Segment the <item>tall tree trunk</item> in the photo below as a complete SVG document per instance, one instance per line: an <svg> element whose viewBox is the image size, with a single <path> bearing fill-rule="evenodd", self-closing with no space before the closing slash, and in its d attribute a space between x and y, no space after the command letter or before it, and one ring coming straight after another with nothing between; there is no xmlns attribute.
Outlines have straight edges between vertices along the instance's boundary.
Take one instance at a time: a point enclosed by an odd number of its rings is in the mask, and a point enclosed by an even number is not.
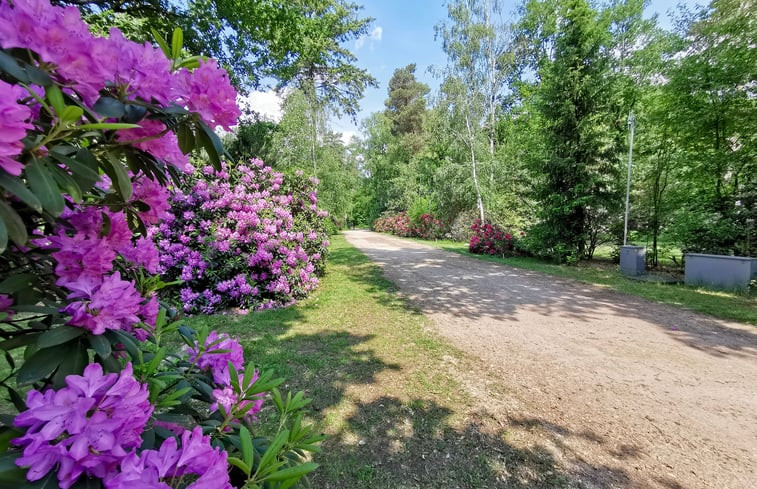
<svg viewBox="0 0 757 489"><path fill-rule="evenodd" d="M315 74L312 69L309 72L309 79L306 83L306 96L308 99L310 106L310 111L309 111L311 126L310 150L313 169L313 176L317 176L317 163L316 150L318 130L317 126L318 120L317 108L318 104L316 90Z"/></svg>
<svg viewBox="0 0 757 489"><path fill-rule="evenodd" d="M484 209L478 177L477 161L475 154L475 134L472 127L469 115L467 113L465 117L467 133L468 133L468 143L470 150L472 173L476 197L477 206L482 224L485 219Z"/></svg>
<svg viewBox="0 0 757 489"><path fill-rule="evenodd" d="M496 63L493 42L493 38L490 37L488 41L487 54L489 92L488 94L489 130L488 132L489 144L490 184L494 184L494 173L495 164L494 160L495 142L496 90ZM492 28L491 19L491 6L489 0L485 0L485 27L488 29ZM497 35L492 32L492 37Z"/></svg>

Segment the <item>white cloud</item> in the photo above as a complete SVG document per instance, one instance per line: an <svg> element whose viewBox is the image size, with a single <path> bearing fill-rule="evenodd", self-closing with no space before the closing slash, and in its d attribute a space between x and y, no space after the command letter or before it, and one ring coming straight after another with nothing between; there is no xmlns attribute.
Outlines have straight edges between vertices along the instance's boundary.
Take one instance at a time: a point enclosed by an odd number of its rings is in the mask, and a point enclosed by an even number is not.
<svg viewBox="0 0 757 489"><path fill-rule="evenodd" d="M341 134L341 139L342 143L346 146L352 141L352 138L358 137L359 133L356 131L349 130L347 131L342 131Z"/></svg>
<svg viewBox="0 0 757 489"><path fill-rule="evenodd" d="M376 26L367 36L363 36L357 39L355 43L355 49L356 51L362 48L366 41L370 41L369 46L372 49L375 43L381 41L383 36L383 28L380 26Z"/></svg>
<svg viewBox="0 0 757 489"><path fill-rule="evenodd" d="M248 96L239 98L238 103L244 109L252 110L258 113L263 119L278 123L281 120L283 99L279 94L272 90L265 92L256 91L250 92Z"/></svg>

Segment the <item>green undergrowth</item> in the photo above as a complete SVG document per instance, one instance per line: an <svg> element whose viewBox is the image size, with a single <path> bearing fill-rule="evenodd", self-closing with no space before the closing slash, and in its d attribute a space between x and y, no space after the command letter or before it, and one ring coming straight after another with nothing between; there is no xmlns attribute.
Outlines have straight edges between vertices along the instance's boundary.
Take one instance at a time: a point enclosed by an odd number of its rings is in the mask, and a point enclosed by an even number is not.
<svg viewBox="0 0 757 489"><path fill-rule="evenodd" d="M240 316L228 315L200 316L189 319L189 325L204 324L239 337L245 349L246 358L288 380L284 389L305 391L312 400L312 420L327 436L322 453L313 458L321 465L312 479L313 487L342 488L537 487L561 487L566 479L553 456L534 445L511 444L508 429L478 415L460 372L487 375L478 362L455 349L431 331L429 320L403 301L392 284L382 277L380 268L338 235L333 237L326 272L318 289L309 298L289 308ZM266 423L265 409L258 422Z"/></svg>
<svg viewBox="0 0 757 489"><path fill-rule="evenodd" d="M466 243L443 240L433 241L414 239L412 240L445 250L484 260L579 281L609 288L616 291L633 295L658 302L683 307L721 319L737 321L757 325L757 293L753 287L751 291L738 292L718 291L692 287L681 284L667 284L641 281L628 278L621 274L618 266L605 261L583 262L576 266L560 265L552 263L533 257L509 257L505 258L471 254Z"/></svg>

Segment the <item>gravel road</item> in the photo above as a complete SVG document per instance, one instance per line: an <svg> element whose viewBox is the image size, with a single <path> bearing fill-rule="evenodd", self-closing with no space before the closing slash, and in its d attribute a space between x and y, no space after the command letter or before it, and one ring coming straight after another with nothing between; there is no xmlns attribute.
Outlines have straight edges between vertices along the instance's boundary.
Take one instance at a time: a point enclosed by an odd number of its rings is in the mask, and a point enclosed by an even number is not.
<svg viewBox="0 0 757 489"><path fill-rule="evenodd" d="M497 382L507 394L492 414L509 425L525 419L551 435L549 444L557 459L571 470L578 468L583 475L581 486L631 488L724 488L745 489L757 487L757 327L718 320L691 311L658 304L598 287L470 258L417 243L367 231L347 231L347 240L383 267L384 273L433 323L437 331L457 347L491 365L488 383Z"/></svg>

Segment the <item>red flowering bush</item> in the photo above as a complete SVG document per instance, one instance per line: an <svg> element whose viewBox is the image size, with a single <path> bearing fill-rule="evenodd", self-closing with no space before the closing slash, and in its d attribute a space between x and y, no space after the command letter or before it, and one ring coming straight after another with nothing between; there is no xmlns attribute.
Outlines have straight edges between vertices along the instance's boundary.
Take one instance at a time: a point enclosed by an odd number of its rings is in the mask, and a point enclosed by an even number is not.
<svg viewBox="0 0 757 489"><path fill-rule="evenodd" d="M442 221L434 217L433 214L427 213L421 215L416 222L412 222L406 212L401 212L394 215L384 216L374 221L372 229L377 232L384 232L393 234L402 237L416 237L424 239L441 239L446 231L446 227Z"/></svg>
<svg viewBox="0 0 757 489"><path fill-rule="evenodd" d="M401 212L397 214L389 216L384 216L373 222L373 230L379 232L387 232L402 237L412 237L412 226L409 218L406 212Z"/></svg>
<svg viewBox="0 0 757 489"><path fill-rule="evenodd" d="M329 243L325 229L326 212L317 208L317 180L305 178L301 172L287 177L274 171L260 160L253 160L247 165L224 165L219 172L209 166L196 171L171 198L171 216L156 229L154 238L159 245L161 266L166 280L182 280L178 301L187 313L209 313L231 307L250 309L265 309L287 305L306 296L318 284Z"/></svg>
<svg viewBox="0 0 757 489"><path fill-rule="evenodd" d="M427 213L422 215L418 218L418 222L412 226L412 236L429 240L442 238L445 234L446 228L444 224L441 220L434 217L433 214Z"/></svg>
<svg viewBox="0 0 757 489"><path fill-rule="evenodd" d="M281 381L244 363L241 346L235 339L205 330L195 331L168 320L172 313L160 305L155 294L166 286L159 274L159 254L146 229L169 215L168 188L190 170L188 154L203 147L218 169L222 147L213 127L233 125L239 113L228 75L211 60L182 56L182 31L175 31L170 48L164 39L155 39L161 48L129 41L115 28L108 37L93 37L76 8L52 7L47 0L0 0L0 345L5 363L0 385L19 414L0 425L3 487L232 489L231 473L253 488L277 479L289 485L316 467L298 457L320 439L301 423L302 395L284 400L275 388ZM281 422L272 440L251 423L265 398L272 399ZM252 430L263 439L253 445Z"/></svg>
<svg viewBox="0 0 757 489"><path fill-rule="evenodd" d="M472 235L469 242L469 252L476 254L496 255L505 256L512 256L517 254L516 241L515 237L510 233L503 230L496 225L489 223L482 223L480 219L477 219L471 227Z"/></svg>

